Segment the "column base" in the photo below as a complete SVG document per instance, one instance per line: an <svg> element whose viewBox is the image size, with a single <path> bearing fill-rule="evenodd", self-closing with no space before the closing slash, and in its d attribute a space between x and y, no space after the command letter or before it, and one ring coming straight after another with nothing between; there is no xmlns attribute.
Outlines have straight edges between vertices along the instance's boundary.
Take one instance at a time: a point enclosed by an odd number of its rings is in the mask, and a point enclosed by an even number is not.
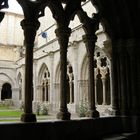
<svg viewBox="0 0 140 140"><path fill-rule="evenodd" d="M86 117L95 118L99 118L100 116L99 112L96 110L88 110L86 114Z"/></svg>
<svg viewBox="0 0 140 140"><path fill-rule="evenodd" d="M36 122L37 121L36 116L35 114L29 113L23 113L21 116L21 121L24 122Z"/></svg>
<svg viewBox="0 0 140 140"><path fill-rule="evenodd" d="M60 111L57 115L57 117L56 115L57 119L66 120L70 120L71 115L68 111L66 112L62 112Z"/></svg>

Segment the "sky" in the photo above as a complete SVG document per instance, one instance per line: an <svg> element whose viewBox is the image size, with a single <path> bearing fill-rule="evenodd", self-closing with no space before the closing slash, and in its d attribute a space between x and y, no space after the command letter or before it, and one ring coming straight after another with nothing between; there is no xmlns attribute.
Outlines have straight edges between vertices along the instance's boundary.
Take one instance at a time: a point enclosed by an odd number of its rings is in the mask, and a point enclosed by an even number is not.
<svg viewBox="0 0 140 140"><path fill-rule="evenodd" d="M21 6L20 6L16 0L8 0L9 8L7 10L6 8L2 11L7 11L16 13L23 14Z"/></svg>

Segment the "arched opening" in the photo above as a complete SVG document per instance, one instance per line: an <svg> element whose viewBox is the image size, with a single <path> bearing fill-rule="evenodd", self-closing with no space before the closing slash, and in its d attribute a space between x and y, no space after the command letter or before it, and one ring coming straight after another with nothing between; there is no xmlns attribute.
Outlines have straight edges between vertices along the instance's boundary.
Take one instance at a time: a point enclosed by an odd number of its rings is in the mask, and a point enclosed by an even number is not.
<svg viewBox="0 0 140 140"><path fill-rule="evenodd" d="M47 66L45 65L47 64L43 64L40 70L39 76L40 90L42 90L38 93L38 97L39 96L41 100L40 99L41 102L48 101L49 101L50 87L49 80L50 82L50 73Z"/></svg>
<svg viewBox="0 0 140 140"><path fill-rule="evenodd" d="M9 83L5 83L4 85L3 83L1 94L1 100L10 99L12 98L12 94L11 85Z"/></svg>

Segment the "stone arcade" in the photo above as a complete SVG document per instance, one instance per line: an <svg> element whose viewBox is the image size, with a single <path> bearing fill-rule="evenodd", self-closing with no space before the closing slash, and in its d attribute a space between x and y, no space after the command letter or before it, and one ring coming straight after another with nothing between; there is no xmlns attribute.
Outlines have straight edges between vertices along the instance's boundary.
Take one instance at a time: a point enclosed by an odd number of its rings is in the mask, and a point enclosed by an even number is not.
<svg viewBox="0 0 140 140"><path fill-rule="evenodd" d="M59 110L57 114L57 118L64 121L52 123L46 123L46 126L38 124L39 128L45 128L50 131L49 137L56 139L56 137L51 137L54 133L47 126L55 126L53 128L60 138L88 138L91 136L96 139L103 139L105 136L113 134L120 134L121 138L131 139L135 139L134 131L139 137L139 114L140 98L139 94L140 90L139 72L140 68L139 59L139 30L140 32L138 17L139 19L139 2L133 2L128 0L118 1L91 0L92 6L96 7L96 12L90 17L81 5L82 0L59 0L38 0L34 1L26 0L17 0L23 9L24 15L24 19L20 22L24 33L25 57L25 76L21 77L22 73L18 74L19 80L21 85L24 95L20 98L24 100L24 113L21 117L21 122L34 122L31 126L35 128L36 117L33 111L32 101L34 102L48 100L52 109L59 106ZM45 7L49 8L56 22L56 27L55 32L58 42L47 42L48 44L39 49L33 50L36 34L40 25L39 18L43 16ZM84 120L74 121L71 120L71 108L73 111L73 102L75 111L77 103L83 98L88 101L88 110L87 115L88 119ZM76 15L77 15L81 24L83 34L81 41L74 38L75 30L81 30L77 27L72 31L70 27L71 19L74 19ZM111 109L110 112L114 117L101 118L98 110L96 106L101 104L106 105L110 105ZM101 22L104 30L107 35L108 35L102 43L104 46L102 50L96 46L101 38L96 36L101 35L96 32ZM67 128L66 123L69 127L70 133L64 130L63 134L56 132L60 128ZM12 88L8 85L3 85L4 91L2 91L2 99L12 95L3 96L5 90ZM2 1L0 9L7 7L7 1ZM33 54L35 56L39 55L39 51L47 54L41 55L34 60ZM81 61L80 56L84 56L82 50L86 51L84 61ZM82 69L75 67L80 64L86 67ZM4 13L0 12L1 22L4 17ZM21 60L16 62L19 64L24 61L23 57ZM60 63L56 63L57 58L60 58ZM87 130L83 127L85 125L90 128ZM21 124L17 125L13 125L15 129ZM24 130L26 129L26 124L23 124ZM79 52L82 54L76 59ZM112 47L112 53L110 53L110 47ZM111 124L117 127L111 128ZM82 135L84 130L86 136ZM58 57L58 52L60 52L60 57ZM95 54L95 59L93 62L93 57ZM33 69L36 65L38 69ZM40 70L38 65L42 66ZM79 135L78 131L80 127L80 133ZM70 50L70 54L66 52ZM3 75L3 79L7 79ZM39 77L38 81L35 77ZM71 129L75 127L75 131ZM37 60L42 59L42 62ZM49 44L51 49L48 48ZM40 75L37 74L41 71ZM60 89L57 95L58 89Z"/></svg>

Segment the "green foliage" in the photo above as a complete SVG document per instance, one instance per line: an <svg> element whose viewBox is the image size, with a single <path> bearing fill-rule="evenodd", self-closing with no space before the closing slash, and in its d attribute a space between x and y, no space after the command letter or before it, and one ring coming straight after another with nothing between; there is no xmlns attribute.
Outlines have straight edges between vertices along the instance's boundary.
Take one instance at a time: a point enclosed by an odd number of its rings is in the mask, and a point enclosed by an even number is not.
<svg viewBox="0 0 140 140"><path fill-rule="evenodd" d="M85 101L81 100L81 102L79 104L77 112L78 110L78 116L81 117L85 117L86 115L87 110L88 112L88 103Z"/></svg>
<svg viewBox="0 0 140 140"><path fill-rule="evenodd" d="M39 115L48 115L49 108L49 104L46 102L42 102L44 103L37 103L36 110L36 114Z"/></svg>

